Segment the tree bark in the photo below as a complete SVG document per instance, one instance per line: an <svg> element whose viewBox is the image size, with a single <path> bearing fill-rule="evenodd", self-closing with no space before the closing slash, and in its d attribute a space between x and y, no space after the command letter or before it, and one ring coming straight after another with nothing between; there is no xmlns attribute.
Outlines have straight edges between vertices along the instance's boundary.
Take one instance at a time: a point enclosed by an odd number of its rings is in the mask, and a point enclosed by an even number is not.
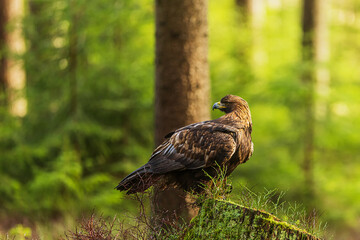
<svg viewBox="0 0 360 240"><path fill-rule="evenodd" d="M180 127L193 123L209 119L210 115L209 92L209 77L207 56L208 50L207 9L207 0L156 0L156 58L155 115L155 142L157 146L163 141L166 134ZM156 217L173 220L175 216L181 216L187 219L191 218L191 209L187 207L186 200L186 194L181 190L175 190L159 191L155 187L153 201L153 209Z"/></svg>

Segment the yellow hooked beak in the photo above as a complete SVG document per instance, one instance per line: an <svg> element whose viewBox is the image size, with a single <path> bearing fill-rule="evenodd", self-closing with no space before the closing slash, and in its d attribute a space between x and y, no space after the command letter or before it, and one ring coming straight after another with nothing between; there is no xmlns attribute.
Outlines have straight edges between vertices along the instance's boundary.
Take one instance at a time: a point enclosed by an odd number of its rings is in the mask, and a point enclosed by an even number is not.
<svg viewBox="0 0 360 240"><path fill-rule="evenodd" d="M219 110L226 108L226 106L220 102L217 102L213 105L212 110L217 109L221 109Z"/></svg>

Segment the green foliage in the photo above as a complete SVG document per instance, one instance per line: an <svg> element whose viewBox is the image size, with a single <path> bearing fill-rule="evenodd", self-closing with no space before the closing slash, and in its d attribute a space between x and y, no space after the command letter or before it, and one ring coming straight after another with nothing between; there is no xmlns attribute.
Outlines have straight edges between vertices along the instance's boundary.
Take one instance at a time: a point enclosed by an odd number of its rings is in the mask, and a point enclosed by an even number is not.
<svg viewBox="0 0 360 240"><path fill-rule="evenodd" d="M18 224L9 230L9 232L4 239L5 240L12 239L21 240L32 239L32 232L31 228L27 227L22 226L24 225Z"/></svg>
<svg viewBox="0 0 360 240"><path fill-rule="evenodd" d="M24 32L29 50L23 55L27 78L26 94L28 103L28 114L22 119L18 119L8 114L6 107L1 108L0 141L0 149L3 154L0 159L0 192L1 216L17 215L43 222L63 216L70 215L75 217L83 212L94 209L111 217L115 209L124 208L124 201L119 193L113 189L119 179L147 159L152 149L153 119L152 114L153 78L153 39L138 37L144 34L148 35L153 33L153 13L152 4L148 1L133 3L116 0L108 1L106 3L81 1L35 1L30 2L24 22Z"/></svg>
<svg viewBox="0 0 360 240"><path fill-rule="evenodd" d="M285 206L284 202L280 202L281 195L274 202L273 197L277 191L268 191L256 194L248 189L244 190L240 203L236 203L226 200L229 192L229 185L224 174L226 172L220 169L217 178L212 178L211 185L204 185L204 193L200 195L193 195L192 197L199 206L200 210L196 217L193 218L190 223L183 222L179 219L174 222L161 219L166 227L155 227L151 224L152 220L146 210L146 205L143 200L148 198L147 194L136 194L134 198L138 205L139 212L137 217L132 217L136 220L131 224L125 224L115 218L113 219L97 217L94 214L88 218L83 218L74 231L70 230L65 235L66 239L175 239L285 239L318 239L322 236L323 232L317 232L307 224L302 225L302 221L305 215L305 211L296 206ZM264 210L269 209L277 214L278 217ZM311 218L311 223L318 220L315 218ZM283 221L278 218L280 213ZM294 224L290 223L294 220Z"/></svg>
<svg viewBox="0 0 360 240"><path fill-rule="evenodd" d="M121 178L149 159L153 147L154 29L154 1L145 0L135 1L111 0L107 1L63 0L50 1L33 0L28 2L23 26L27 50L23 57L27 80L26 95L29 113L23 118L12 117L3 103L5 93L0 93L0 206L0 217L14 223L26 218L44 224L67 217L74 218L93 209L110 217L126 208L134 212L136 207L113 188ZM238 8L235 0L213 1L209 2L209 52L212 98L214 102L229 93L240 95L248 101L252 112L255 152L251 159L232 174L233 184L232 198L244 205L260 207L256 199L266 196L275 201L267 211L289 217L284 219L296 225L298 209L294 202L307 203L302 165L303 153L303 113L301 107L307 93L300 80L300 74L307 66L301 63L301 36L300 21L301 7L299 1L267 1L259 8L253 24L246 22L246 13ZM360 5L353 0L328 4L328 14L330 60L320 65L327 68L331 77L328 89L319 87L316 96L314 184L315 194L314 204L330 227L339 232L358 232L360 184L359 146L360 142L360 105L358 77L360 73L359 62L359 25L356 15ZM280 193L286 191L283 201L276 201L281 194L272 191L257 195L265 189L279 189ZM291 205L282 215L285 200ZM213 117L219 117L221 113L213 112ZM219 197L228 193L218 192ZM0 54L6 54L3 48Z"/></svg>
<svg viewBox="0 0 360 240"><path fill-rule="evenodd" d="M263 189L278 189L287 193L284 198L290 202L298 201L307 204L308 200L303 193L307 191L302 167L303 155L303 117L301 105L307 93L300 80L300 75L305 66L301 62L301 32L300 25L301 3L294 1L270 1L256 9L255 25L247 26L236 13L235 1L210 1L209 13L210 33L210 56L213 96L214 101L228 93L239 94L249 102L252 114L253 128L254 154L251 159L232 174L234 185L234 195L241 195L241 186L250 186L251 190L259 193ZM328 20L330 59L320 66L329 69L330 79L328 91L324 86L316 86L315 131L315 153L314 172L315 206L323 213L321 217L334 229L340 232L345 232L358 221L359 211L358 205L359 187L358 155L359 137L358 132L360 116L359 111L359 103L358 68L353 66L359 61L359 42L355 41L360 33L358 25L352 18L358 10L358 4L351 0L338 3L327 3L324 14L335 13L328 16ZM239 48L250 52L248 61L243 61L238 53ZM247 74L241 74L238 69L247 69ZM350 238L346 234L343 238Z"/></svg>

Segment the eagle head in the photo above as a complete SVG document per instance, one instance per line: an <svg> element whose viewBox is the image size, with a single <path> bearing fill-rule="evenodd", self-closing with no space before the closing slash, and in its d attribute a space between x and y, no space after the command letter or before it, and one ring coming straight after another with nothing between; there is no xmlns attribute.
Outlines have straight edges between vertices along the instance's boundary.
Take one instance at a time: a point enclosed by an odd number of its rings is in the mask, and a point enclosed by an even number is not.
<svg viewBox="0 0 360 240"><path fill-rule="evenodd" d="M238 96L232 95L227 95L221 99L220 102L216 102L213 106L212 109L218 109L223 112L228 113L232 112L236 110L249 110L249 107L247 102L242 98Z"/></svg>

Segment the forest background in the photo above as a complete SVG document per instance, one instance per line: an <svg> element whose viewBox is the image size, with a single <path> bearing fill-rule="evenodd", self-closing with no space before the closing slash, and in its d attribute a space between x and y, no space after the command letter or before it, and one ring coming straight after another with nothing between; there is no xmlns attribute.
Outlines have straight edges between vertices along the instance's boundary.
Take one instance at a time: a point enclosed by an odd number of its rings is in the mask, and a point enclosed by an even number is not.
<svg viewBox="0 0 360 240"><path fill-rule="evenodd" d="M138 206L113 189L120 179L140 165L147 161L154 147L154 67L155 45L154 2L147 0L132 1L116 0L102 1L98 0L14 1L13 8L5 8L6 0L1 0L0 11L9 18L0 18L0 55L1 59L0 78L0 229L4 233L17 226L30 227L44 239L55 238L71 227L78 218L93 211L108 216L127 217L121 213L126 211L135 213ZM320 219L328 224L328 235L334 235L334 239L359 239L360 211L360 67L360 4L355 0L318 1L321 11L316 12L319 23L315 43L317 47L314 77L314 118L304 116L303 103L308 101L308 90L302 79L302 74L309 66L303 59L301 16L303 9L301 0L261 0L245 1L225 0L221 1L209 0L209 56L212 103L229 93L241 96L247 100L252 111L255 152L251 160L237 169L231 176L235 196L240 185L244 185L256 192L271 188L286 192L284 200L315 207L320 214ZM304 162L306 152L304 137L309 124L314 126L312 162L306 168ZM222 113L213 112L213 118L219 117Z"/></svg>

